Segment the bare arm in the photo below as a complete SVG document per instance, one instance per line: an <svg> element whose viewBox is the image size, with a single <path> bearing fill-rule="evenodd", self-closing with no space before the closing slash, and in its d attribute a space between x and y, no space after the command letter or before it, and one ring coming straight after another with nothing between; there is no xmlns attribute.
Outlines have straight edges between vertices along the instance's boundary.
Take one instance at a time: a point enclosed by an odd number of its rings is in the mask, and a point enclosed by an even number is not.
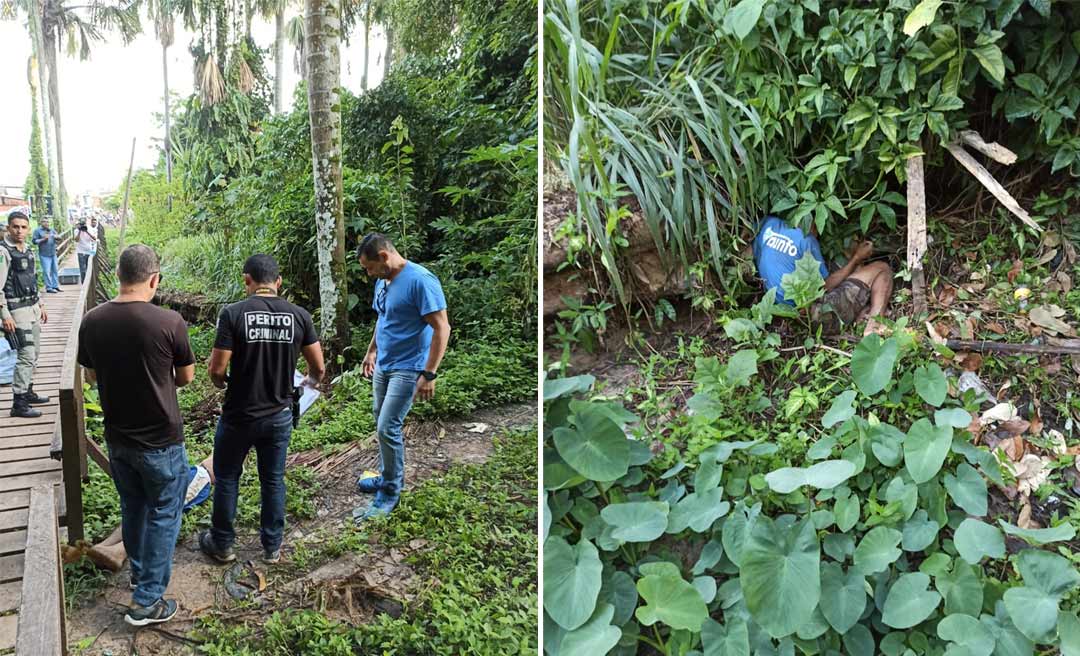
<svg viewBox="0 0 1080 656"><path fill-rule="evenodd" d="M451 329L446 310L441 310L423 316L423 320L432 327L434 332L427 362L425 366L426 371L436 372L446 352Z"/></svg>
<svg viewBox="0 0 1080 656"><path fill-rule="evenodd" d="M302 347L302 353L308 368L308 377L316 383L320 382L325 374L325 367L323 355L320 343L317 342L312 344Z"/></svg>
<svg viewBox="0 0 1080 656"><path fill-rule="evenodd" d="M835 272L829 275L825 282L825 291L830 291L839 285L842 281L851 276L858 266L868 258L872 253L872 244L868 241L864 241L857 245L849 260L845 265Z"/></svg>
<svg viewBox="0 0 1080 656"><path fill-rule="evenodd" d="M186 366L175 368L174 377L175 384L179 388L187 385L194 379L194 364Z"/></svg>
<svg viewBox="0 0 1080 656"><path fill-rule="evenodd" d="M375 333L373 332L362 366L363 375L369 378L373 376L377 357L377 348L376 344Z"/></svg>
<svg viewBox="0 0 1080 656"><path fill-rule="evenodd" d="M94 369L84 367L84 373L86 378L88 382L93 383L97 383L96 373Z"/></svg>
<svg viewBox="0 0 1080 656"><path fill-rule="evenodd" d="M226 377L229 363L231 359L232 351L216 348L212 349L208 368L211 381L216 388L221 389L225 388Z"/></svg>

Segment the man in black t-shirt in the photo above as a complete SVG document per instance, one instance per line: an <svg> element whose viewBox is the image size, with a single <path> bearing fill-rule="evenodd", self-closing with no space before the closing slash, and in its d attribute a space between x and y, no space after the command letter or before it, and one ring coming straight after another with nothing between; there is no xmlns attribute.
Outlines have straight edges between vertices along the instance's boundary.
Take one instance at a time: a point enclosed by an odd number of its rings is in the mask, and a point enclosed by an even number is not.
<svg viewBox="0 0 1080 656"><path fill-rule="evenodd" d="M247 453L255 447L261 490L261 539L266 563L278 562L284 529L286 492L284 477L286 455L293 425L292 406L294 368L301 353L308 365L308 376L304 383L315 387L325 372L321 348L310 313L278 296L281 280L277 263L270 255L252 255L244 264L243 275L249 298L225 307L218 318L217 334L209 365L210 377L215 386L227 391L215 438L213 466L216 478L211 529L200 536L200 550L220 562L229 562L237 558L232 548L235 538L234 523L237 506L239 480Z"/></svg>
<svg viewBox="0 0 1080 656"><path fill-rule="evenodd" d="M136 244L124 249L118 260L119 296L89 311L80 323L77 359L91 381L97 381L112 475L120 500L123 542L130 558L134 605L124 614L127 623L138 626L167 621L177 613L177 601L162 598L171 578L172 559L180 527L188 476L188 463L176 389L189 383L194 376L194 358L184 321L178 313L150 304L160 280L160 266L156 253L146 245Z"/></svg>

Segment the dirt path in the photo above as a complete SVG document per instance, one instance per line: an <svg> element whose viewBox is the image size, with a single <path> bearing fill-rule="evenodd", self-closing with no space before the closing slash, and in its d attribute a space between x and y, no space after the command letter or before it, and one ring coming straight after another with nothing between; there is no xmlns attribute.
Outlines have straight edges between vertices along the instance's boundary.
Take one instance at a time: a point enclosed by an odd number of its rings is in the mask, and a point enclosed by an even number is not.
<svg viewBox="0 0 1080 656"><path fill-rule="evenodd" d="M315 539L319 529L336 530L351 521L353 507L368 503L369 497L355 492L354 480L363 469L378 469L378 455L373 441L357 444L346 460L319 477L324 490L317 502L317 518L295 523L290 516L282 564L266 567L258 561L261 551L257 530L240 530L236 547L239 561L253 560L266 577L267 589L260 603L246 601L240 610L224 589L226 567L214 564L198 551L196 534L177 544L171 582L166 594L180 603L180 611L174 620L154 628L135 629L124 623L122 615L130 600L127 566L112 577L102 593L68 613L67 636L73 653L106 656L149 654L165 656L196 653L196 645L186 637L198 617L215 614L234 619L256 619L304 602L309 583L332 577L336 561L313 573L300 570L290 562L295 544ZM536 405L516 404L481 410L467 419L408 423L406 427L406 490L458 463L484 463L493 451L492 438L507 429L536 426ZM401 563L402 554L373 544L363 560L384 562L392 567ZM333 613L342 618L361 619L371 613L356 613ZM75 650L77 644L93 644L82 651Z"/></svg>

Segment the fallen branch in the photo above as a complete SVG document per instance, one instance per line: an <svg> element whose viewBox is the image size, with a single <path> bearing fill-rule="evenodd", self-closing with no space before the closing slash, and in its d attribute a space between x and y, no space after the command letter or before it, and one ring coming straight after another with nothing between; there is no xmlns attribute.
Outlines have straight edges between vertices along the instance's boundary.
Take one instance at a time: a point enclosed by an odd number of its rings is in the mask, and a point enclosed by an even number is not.
<svg viewBox="0 0 1080 656"><path fill-rule="evenodd" d="M1080 345L1048 345L1026 344L1016 344L976 340L958 340L948 339L944 341L948 348L955 350L986 352L1038 354L1080 354Z"/></svg>
<svg viewBox="0 0 1080 656"><path fill-rule="evenodd" d="M927 247L926 212L923 158L920 154L909 158L906 162L907 186L907 265L911 275L913 305L913 315L917 317L926 314L927 308L923 262Z"/></svg>
<svg viewBox="0 0 1080 656"><path fill-rule="evenodd" d="M1015 163L1017 159L1017 155L1010 150L995 142L989 143L985 142L981 136L976 131L966 130L960 132L959 137L961 142L965 144L998 162L1007 165Z"/></svg>
<svg viewBox="0 0 1080 656"><path fill-rule="evenodd" d="M946 149L1007 209L1027 225L1038 231L1042 232L1040 227L998 181L958 143L945 144Z"/></svg>

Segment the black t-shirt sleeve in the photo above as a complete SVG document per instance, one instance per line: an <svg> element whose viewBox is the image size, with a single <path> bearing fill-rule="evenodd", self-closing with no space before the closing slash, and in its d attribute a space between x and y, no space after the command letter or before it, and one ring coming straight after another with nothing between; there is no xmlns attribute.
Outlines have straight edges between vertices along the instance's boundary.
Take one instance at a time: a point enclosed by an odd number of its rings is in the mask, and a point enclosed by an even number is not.
<svg viewBox="0 0 1080 656"><path fill-rule="evenodd" d="M302 319L304 332L302 341L301 343L303 347L317 343L319 340L318 334L316 330L310 313L302 310Z"/></svg>
<svg viewBox="0 0 1080 656"><path fill-rule="evenodd" d="M218 318L214 348L222 350L233 350L233 322L229 306L225 306L222 310Z"/></svg>
<svg viewBox="0 0 1080 656"><path fill-rule="evenodd" d="M177 315L174 329L173 340L173 363L175 367L182 367L194 364L195 358L189 340L186 323L183 318Z"/></svg>
<svg viewBox="0 0 1080 656"><path fill-rule="evenodd" d="M88 351L86 342L87 334L87 325L84 320L79 329L77 363L83 367L93 369L94 367Z"/></svg>

